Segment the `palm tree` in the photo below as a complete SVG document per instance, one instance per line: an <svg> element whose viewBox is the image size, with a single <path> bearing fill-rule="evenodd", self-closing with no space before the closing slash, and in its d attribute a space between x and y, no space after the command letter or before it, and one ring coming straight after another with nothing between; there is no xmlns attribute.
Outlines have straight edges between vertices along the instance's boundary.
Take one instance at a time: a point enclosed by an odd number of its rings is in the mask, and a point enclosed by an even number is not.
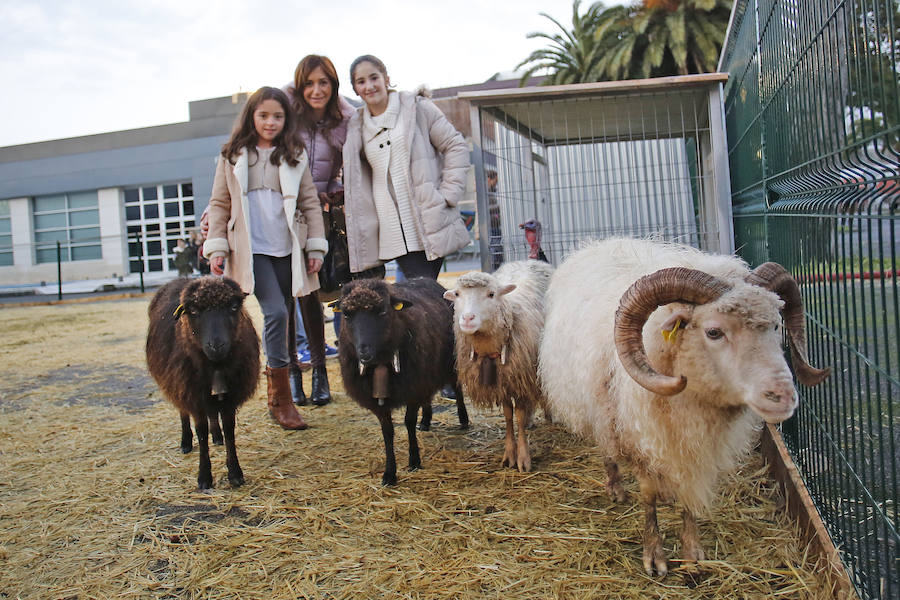
<svg viewBox="0 0 900 600"><path fill-rule="evenodd" d="M580 0L574 0L571 31L545 13L539 13L555 24L562 33L551 34L536 32L528 34L527 38L544 38L550 42L549 47L534 51L516 67L530 65L521 79L521 84L537 71L546 70L550 72L543 84L561 84L706 72L715 70L730 16L732 0L644 0L629 6L614 6L607 8L600 2L593 3L583 15L579 14Z"/></svg>
<svg viewBox="0 0 900 600"><path fill-rule="evenodd" d="M644 0L640 3L626 8L611 8L601 15L595 35L602 47L610 48L598 65L605 79L623 79L637 77L653 77L715 71L729 20L733 0Z"/></svg>
<svg viewBox="0 0 900 600"><path fill-rule="evenodd" d="M572 14L572 29L568 30L552 17L543 12L539 14L555 24L562 33L551 34L540 32L528 33L527 38L544 38L550 42L549 47L534 51L515 68L520 68L531 63L520 80L520 85L536 72L545 69L550 71L543 84L561 84L597 81L602 73L596 69L603 56L601 41L595 35L598 19L605 7L600 1L592 4L583 15L579 14L581 0L574 0Z"/></svg>

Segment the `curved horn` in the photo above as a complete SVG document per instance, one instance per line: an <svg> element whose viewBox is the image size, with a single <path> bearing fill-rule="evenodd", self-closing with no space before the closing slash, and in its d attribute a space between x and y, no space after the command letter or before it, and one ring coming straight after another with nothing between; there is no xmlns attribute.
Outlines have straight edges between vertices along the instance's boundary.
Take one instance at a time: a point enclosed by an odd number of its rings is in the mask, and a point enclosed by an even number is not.
<svg viewBox="0 0 900 600"><path fill-rule="evenodd" d="M788 336L793 368L798 380L806 386L814 386L822 382L830 374L831 368L817 369L809 364L806 348L805 321L804 311L799 286L787 270L778 263L768 262L759 266L744 278L747 282L775 292L784 302L783 317Z"/></svg>
<svg viewBox="0 0 900 600"><path fill-rule="evenodd" d="M731 289L731 285L720 279L703 272L687 268L677 267L663 269L640 278L623 294L615 318L615 329L614 338L619 358L628 374L639 384L652 392L664 395L674 395L683 390L687 382L684 376L674 377L660 374L650 365L643 343L643 327L651 313L658 307L673 302L684 302L694 304L703 304L719 298L722 294Z"/></svg>

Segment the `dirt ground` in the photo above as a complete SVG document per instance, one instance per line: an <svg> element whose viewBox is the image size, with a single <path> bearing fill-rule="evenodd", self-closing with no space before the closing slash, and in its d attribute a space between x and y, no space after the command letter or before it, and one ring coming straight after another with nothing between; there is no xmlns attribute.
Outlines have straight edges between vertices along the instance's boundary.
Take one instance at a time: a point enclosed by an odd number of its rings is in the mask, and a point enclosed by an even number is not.
<svg viewBox="0 0 900 600"><path fill-rule="evenodd" d="M406 434L401 422L397 429L398 486L382 488L383 445L376 419L343 395L336 359L328 362L335 403L303 410L311 429L286 433L266 417L264 379L256 395L238 412L237 446L247 483L235 490L226 482L223 447L211 448L215 490L196 492L197 452L180 454L178 414L160 395L146 371L144 352L149 297L0 309L0 598L621 598L827 598L829 586L807 556L794 525L778 508L779 496L758 456L723 482L721 501L699 527L708 560L693 568L672 561L667 578L647 578L641 566L642 512L635 502L615 506L605 492L602 459L589 444L540 419L531 433L534 472L522 474L499 466L503 445L502 416L470 410L473 428L459 432L453 403L437 400L433 432L419 432L424 469L406 472ZM676 505L659 509L669 557L679 556L680 512ZM259 309L252 298L247 300L259 328ZM626 471L629 492L637 491Z"/></svg>

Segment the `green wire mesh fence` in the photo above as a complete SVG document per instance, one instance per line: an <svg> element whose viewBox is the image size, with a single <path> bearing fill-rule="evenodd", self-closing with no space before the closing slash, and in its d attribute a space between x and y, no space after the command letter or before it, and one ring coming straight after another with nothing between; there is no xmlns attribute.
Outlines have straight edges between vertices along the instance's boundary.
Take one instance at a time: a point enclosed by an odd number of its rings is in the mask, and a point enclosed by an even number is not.
<svg viewBox="0 0 900 600"><path fill-rule="evenodd" d="M900 291L897 280L900 217L900 4L895 0L737 0L719 67L731 75L725 89L736 248L753 266L770 259L786 266L800 282L806 304L811 363L832 366L832 376L821 387L801 390L801 407L796 417L782 427L784 436L861 598L900 598L900 539L897 514L898 468L900 457Z"/></svg>

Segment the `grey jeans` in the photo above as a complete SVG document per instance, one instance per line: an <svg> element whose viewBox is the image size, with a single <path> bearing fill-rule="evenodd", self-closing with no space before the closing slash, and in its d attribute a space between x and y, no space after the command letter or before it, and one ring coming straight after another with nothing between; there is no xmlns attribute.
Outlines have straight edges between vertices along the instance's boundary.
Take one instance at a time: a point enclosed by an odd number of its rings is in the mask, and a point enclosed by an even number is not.
<svg viewBox="0 0 900 600"><path fill-rule="evenodd" d="M274 368L284 367L290 365L290 357L288 332L289 314L294 304L291 292L291 256L276 257L260 254L253 254L253 269L255 281L254 293L260 305L263 316L263 346L267 359L267 366Z"/></svg>

